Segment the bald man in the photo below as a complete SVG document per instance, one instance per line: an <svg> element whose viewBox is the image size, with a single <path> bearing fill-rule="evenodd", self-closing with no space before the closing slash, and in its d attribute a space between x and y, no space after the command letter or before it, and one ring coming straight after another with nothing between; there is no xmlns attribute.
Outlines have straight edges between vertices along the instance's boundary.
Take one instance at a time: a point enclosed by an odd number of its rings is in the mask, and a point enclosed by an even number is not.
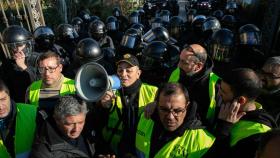
<svg viewBox="0 0 280 158"><path fill-rule="evenodd" d="M195 101L198 103L198 107L197 111L202 121L207 127L212 128L215 116L216 98L218 87L216 83L218 82L219 78L217 75L212 72L213 65L213 61L208 57L207 58L207 53L205 48L198 44L192 44L190 45L186 45L181 52L180 56L180 60L176 69L172 72L168 82L178 82L184 85L188 90L190 94L190 99Z"/></svg>

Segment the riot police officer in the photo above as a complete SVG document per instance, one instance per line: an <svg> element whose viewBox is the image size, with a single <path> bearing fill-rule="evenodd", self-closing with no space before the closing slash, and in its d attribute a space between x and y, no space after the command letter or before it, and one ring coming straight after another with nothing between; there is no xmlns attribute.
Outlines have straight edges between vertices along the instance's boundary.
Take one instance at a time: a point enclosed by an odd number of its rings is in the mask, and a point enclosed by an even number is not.
<svg viewBox="0 0 280 158"><path fill-rule="evenodd" d="M221 29L221 25L219 21L216 17L209 17L206 19L205 20L202 25L202 31L203 35L202 40L200 43L203 43L204 47L205 46L206 48L209 43L211 37L214 32L220 29Z"/></svg>
<svg viewBox="0 0 280 158"><path fill-rule="evenodd" d="M38 78L37 72L35 67L38 59L39 55L38 53L33 52L33 41L32 34L24 28L20 26L16 25L11 25L3 31L2 36L2 41L8 50L4 50L5 58L2 62L2 66L1 66L3 74L1 74L1 77L8 86L11 91L11 95L14 100L18 102L24 102L25 98L25 92L28 86L34 81Z"/></svg>
<svg viewBox="0 0 280 158"><path fill-rule="evenodd" d="M56 30L56 40L55 42L59 45L66 51L67 55L68 56L70 57L70 61L73 61L73 52L75 49L77 41L79 36L78 34L72 25L68 24L59 24Z"/></svg>
<svg viewBox="0 0 280 158"><path fill-rule="evenodd" d="M179 60L179 56L180 52L179 48L173 45L169 45L164 42L160 41L152 41L143 49L142 53L142 57L140 61L140 65L142 72L142 74L141 79L146 83L158 86L163 82L166 81L168 76L172 70L176 67Z"/></svg>
<svg viewBox="0 0 280 158"><path fill-rule="evenodd" d="M125 31L128 27L129 26L129 22L127 18L124 16L123 16L121 11L119 7L114 7L112 13L112 15L118 19L120 26L120 31L125 32Z"/></svg>
<svg viewBox="0 0 280 158"><path fill-rule="evenodd" d="M168 30L170 34L171 37L175 38L178 42L176 43L181 49L186 42L184 36L188 35L187 34L187 32L185 32L185 28L184 25L185 27L183 20L178 16L173 16L170 20L168 26Z"/></svg>
<svg viewBox="0 0 280 158"><path fill-rule="evenodd" d="M114 49L115 48L113 42L113 41L110 36L107 36L107 32L105 24L100 20L96 20L92 22L91 22L89 26L88 32L90 36L90 37L99 42L101 48L105 48L108 47L112 49Z"/></svg>
<svg viewBox="0 0 280 158"><path fill-rule="evenodd" d="M226 28L222 28L213 33L210 39L210 42L208 46L208 53L209 55L212 59L214 63L214 67L213 70L218 76L222 77L226 72L231 70L234 67L236 54L235 40L234 33L230 30Z"/></svg>
<svg viewBox="0 0 280 158"><path fill-rule="evenodd" d="M118 48L120 44L120 42L124 33L121 31L120 30L120 26L119 22L116 17L112 16L108 16L110 17L107 17L106 22L107 35L111 37L113 41L115 47Z"/></svg>
<svg viewBox="0 0 280 158"><path fill-rule="evenodd" d="M237 61L239 62L239 66L242 67L246 67L254 69L259 69L261 65L263 65L265 59L265 55L264 51L262 47L262 33L261 31L256 25L252 24L247 24L242 26L241 26L238 31L239 40L238 49L238 57Z"/></svg>
<svg viewBox="0 0 280 158"><path fill-rule="evenodd" d="M83 20L79 17L75 17L71 20L71 24L74 28L78 34L79 35L79 39L78 41L81 39L86 38L88 36L87 31L87 29Z"/></svg>
<svg viewBox="0 0 280 158"><path fill-rule="evenodd" d="M89 62L96 62L102 65L106 70L109 75L111 75L115 73L115 71L113 63L110 63L106 61L104 57L104 53L100 47L98 42L95 40L91 38L86 38L79 41L75 50L74 57L74 62L71 66L67 71L67 73L68 74L64 75L70 78L75 78L76 73L80 67L80 66Z"/></svg>
<svg viewBox="0 0 280 158"><path fill-rule="evenodd" d="M141 51L143 46L142 45L142 37L141 33L137 30L133 28L129 28L124 34L121 41L120 46L117 51L117 58L121 57L122 56L127 53L132 54L137 57L139 58L140 54L141 56Z"/></svg>

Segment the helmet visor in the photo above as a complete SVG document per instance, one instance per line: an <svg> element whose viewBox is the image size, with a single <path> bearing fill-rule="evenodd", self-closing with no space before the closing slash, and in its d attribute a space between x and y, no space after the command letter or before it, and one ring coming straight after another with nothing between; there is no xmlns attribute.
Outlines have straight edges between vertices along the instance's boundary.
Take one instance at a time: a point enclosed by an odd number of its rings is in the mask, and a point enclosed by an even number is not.
<svg viewBox="0 0 280 158"><path fill-rule="evenodd" d="M152 28L154 28L162 26L162 24L161 23L157 23L155 22L151 24L152 26Z"/></svg>
<svg viewBox="0 0 280 158"><path fill-rule="evenodd" d="M131 36L124 35L121 42L121 45L128 48L132 49L136 47L136 37L132 36Z"/></svg>
<svg viewBox="0 0 280 158"><path fill-rule="evenodd" d="M146 33L143 35L143 40L148 43L152 41L156 38L156 36L153 31L152 29L150 30Z"/></svg>
<svg viewBox="0 0 280 158"><path fill-rule="evenodd" d="M31 40L27 40L29 41L18 42L16 43L8 43L6 44L7 48L7 52L6 50L5 53L6 58L11 59L12 59L13 55L18 52L23 52L27 58L32 52L32 45L33 47Z"/></svg>
<svg viewBox="0 0 280 158"><path fill-rule="evenodd" d="M129 18L130 20L131 25L132 24L135 23L139 23L139 18L135 16Z"/></svg>
<svg viewBox="0 0 280 158"><path fill-rule="evenodd" d="M228 46L217 44L210 44L210 53L212 57L213 60L221 62L230 62L233 56L232 50L230 46Z"/></svg>
<svg viewBox="0 0 280 158"><path fill-rule="evenodd" d="M240 44L245 45L260 45L261 43L261 35L259 33L255 32L245 32L247 33L243 33L239 35L240 39Z"/></svg>
<svg viewBox="0 0 280 158"><path fill-rule="evenodd" d="M141 62L140 66L141 64L141 69L144 70L152 70L156 68L155 66L156 64L155 65L156 62L154 58L148 56L142 55Z"/></svg>
<svg viewBox="0 0 280 158"><path fill-rule="evenodd" d="M162 21L167 22L169 22L169 16L167 15L163 15L165 16L161 16Z"/></svg>
<svg viewBox="0 0 280 158"><path fill-rule="evenodd" d="M107 29L110 31L116 31L118 28L116 22L109 22L111 23L107 23Z"/></svg>

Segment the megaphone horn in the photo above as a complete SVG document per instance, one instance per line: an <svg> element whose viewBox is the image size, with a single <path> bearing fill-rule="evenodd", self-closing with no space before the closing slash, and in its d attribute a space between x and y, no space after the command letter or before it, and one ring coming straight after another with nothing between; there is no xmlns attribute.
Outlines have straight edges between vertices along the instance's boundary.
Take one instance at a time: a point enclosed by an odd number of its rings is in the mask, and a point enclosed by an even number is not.
<svg viewBox="0 0 280 158"><path fill-rule="evenodd" d="M121 82L119 78L115 75L109 77L104 67L99 64L95 62L91 62L85 64L81 66L77 73L75 77L75 85L77 93L81 98L89 102L95 102L101 99L101 98L105 93L107 91L113 89L119 89L121 86Z"/></svg>

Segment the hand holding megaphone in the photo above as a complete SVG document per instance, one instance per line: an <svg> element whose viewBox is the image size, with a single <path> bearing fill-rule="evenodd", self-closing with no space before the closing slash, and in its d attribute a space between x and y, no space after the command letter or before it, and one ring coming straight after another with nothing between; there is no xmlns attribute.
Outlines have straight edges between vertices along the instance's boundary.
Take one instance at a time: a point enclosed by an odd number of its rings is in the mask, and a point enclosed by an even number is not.
<svg viewBox="0 0 280 158"><path fill-rule="evenodd" d="M113 91L111 90L107 91L106 91L103 97L102 97L100 102L103 108L110 108L112 104L112 102L116 97Z"/></svg>
<svg viewBox="0 0 280 158"><path fill-rule="evenodd" d="M121 88L121 82L119 78L115 75L109 76L106 71L104 67L99 64L95 62L91 62L83 65L81 67L78 71L75 78L75 85L77 93L81 98L87 101L92 102L96 102L102 100L104 97L104 105L110 100L112 101L114 94L112 90L116 90Z"/></svg>

